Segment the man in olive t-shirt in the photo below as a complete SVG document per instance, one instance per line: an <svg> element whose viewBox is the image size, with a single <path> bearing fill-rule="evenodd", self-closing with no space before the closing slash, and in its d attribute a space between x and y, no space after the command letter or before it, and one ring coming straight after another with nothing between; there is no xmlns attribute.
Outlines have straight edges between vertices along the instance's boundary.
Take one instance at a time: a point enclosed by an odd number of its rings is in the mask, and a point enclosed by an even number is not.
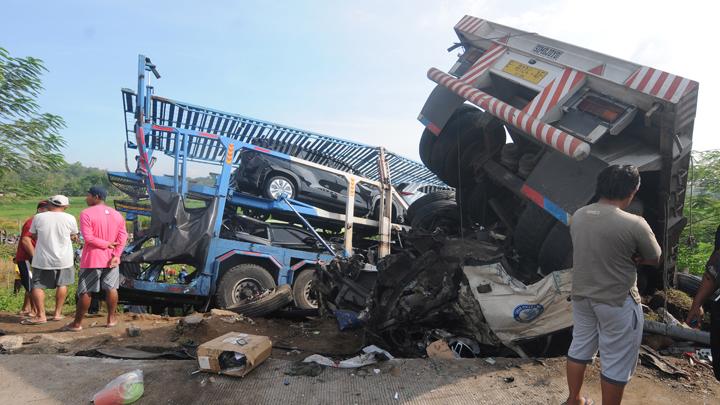
<svg viewBox="0 0 720 405"><path fill-rule="evenodd" d="M652 230L643 218L623 211L629 206L640 186L640 177L636 167L612 165L606 168L598 175L596 194L599 201L579 209L573 215L570 229L573 245L573 283L571 296L573 303L573 340L568 352L567 375L569 390L568 404L582 404L586 402L580 395L586 364L591 363L599 349L601 365L601 383L603 404L617 404L621 402L625 385L633 375L637 362L643 327L643 317L639 295L636 285L638 264L657 265L661 252Z"/></svg>

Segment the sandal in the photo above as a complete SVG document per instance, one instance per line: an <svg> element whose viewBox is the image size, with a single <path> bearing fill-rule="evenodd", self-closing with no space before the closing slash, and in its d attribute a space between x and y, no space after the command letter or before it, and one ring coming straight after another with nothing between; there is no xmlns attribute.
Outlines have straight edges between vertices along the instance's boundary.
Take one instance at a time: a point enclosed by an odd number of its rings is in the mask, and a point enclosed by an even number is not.
<svg viewBox="0 0 720 405"><path fill-rule="evenodd" d="M60 321L66 318L63 316L59 316L61 317L53 317L49 320L54 322L56 321Z"/></svg>
<svg viewBox="0 0 720 405"><path fill-rule="evenodd" d="M47 321L40 321L34 320L31 318L29 319L25 319L21 320L20 324L23 325L38 325L47 323Z"/></svg>
<svg viewBox="0 0 720 405"><path fill-rule="evenodd" d="M83 330L82 325L81 327L73 328L71 325L73 324L67 324L61 329L62 331L75 332L79 332Z"/></svg>

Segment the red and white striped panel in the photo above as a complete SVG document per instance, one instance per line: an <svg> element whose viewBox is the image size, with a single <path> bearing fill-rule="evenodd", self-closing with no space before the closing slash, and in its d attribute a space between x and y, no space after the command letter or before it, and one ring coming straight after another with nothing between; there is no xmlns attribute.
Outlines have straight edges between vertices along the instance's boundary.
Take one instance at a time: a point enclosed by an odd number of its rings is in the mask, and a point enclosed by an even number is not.
<svg viewBox="0 0 720 405"><path fill-rule="evenodd" d="M555 79L543 89L543 91L534 98L522 111L536 118L541 118L545 116L547 112L555 106L568 94L582 84L586 76L585 74L569 68L566 68L561 76Z"/></svg>
<svg viewBox="0 0 720 405"><path fill-rule="evenodd" d="M428 72L428 78L441 85L468 101L528 134L549 146L577 160L582 160L590 154L590 145L583 141L559 129L544 123L528 114L503 102L496 98L473 87L435 68L431 68Z"/></svg>
<svg viewBox="0 0 720 405"><path fill-rule="evenodd" d="M502 56L506 49L506 47L493 43L491 47L485 52L461 78L462 81L468 84L472 85L482 74L486 72L499 57Z"/></svg>
<svg viewBox="0 0 720 405"><path fill-rule="evenodd" d="M483 20L473 16L465 15L454 27L457 31L461 31L472 34L482 24Z"/></svg>
<svg viewBox="0 0 720 405"><path fill-rule="evenodd" d="M624 84L632 89L676 103L677 103L682 96L693 89L697 87L697 82L649 67L642 67L637 70L626 80Z"/></svg>

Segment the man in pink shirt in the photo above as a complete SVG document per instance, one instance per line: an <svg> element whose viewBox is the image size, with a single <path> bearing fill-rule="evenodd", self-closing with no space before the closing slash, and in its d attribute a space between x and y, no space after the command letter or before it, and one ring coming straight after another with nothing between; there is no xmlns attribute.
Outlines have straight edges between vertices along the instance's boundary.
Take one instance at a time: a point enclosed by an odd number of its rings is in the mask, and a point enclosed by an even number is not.
<svg viewBox="0 0 720 405"><path fill-rule="evenodd" d="M124 218L116 211L104 204L108 192L100 186L93 186L87 191L86 202L89 207L82 211L80 215L80 230L85 242L82 252L77 292L78 296L75 320L66 326L65 330L76 331L82 330L82 321L91 301L90 293L105 290L108 311L107 326L111 327L117 325L116 312L118 298L117 289L119 285L119 271L120 257L127 239L127 235Z"/></svg>

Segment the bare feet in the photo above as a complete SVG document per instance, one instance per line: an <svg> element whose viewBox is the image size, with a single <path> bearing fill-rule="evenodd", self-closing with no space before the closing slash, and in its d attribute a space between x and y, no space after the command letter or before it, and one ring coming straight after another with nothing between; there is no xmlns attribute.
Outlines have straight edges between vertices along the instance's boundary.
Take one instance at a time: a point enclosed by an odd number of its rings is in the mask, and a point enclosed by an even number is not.
<svg viewBox="0 0 720 405"><path fill-rule="evenodd" d="M63 331L78 332L82 331L83 327L78 325L76 326L73 321L73 323L68 324L63 327L62 330Z"/></svg>
<svg viewBox="0 0 720 405"><path fill-rule="evenodd" d="M59 321L64 319L65 317L61 315L58 315L54 316L49 320L54 321Z"/></svg>

